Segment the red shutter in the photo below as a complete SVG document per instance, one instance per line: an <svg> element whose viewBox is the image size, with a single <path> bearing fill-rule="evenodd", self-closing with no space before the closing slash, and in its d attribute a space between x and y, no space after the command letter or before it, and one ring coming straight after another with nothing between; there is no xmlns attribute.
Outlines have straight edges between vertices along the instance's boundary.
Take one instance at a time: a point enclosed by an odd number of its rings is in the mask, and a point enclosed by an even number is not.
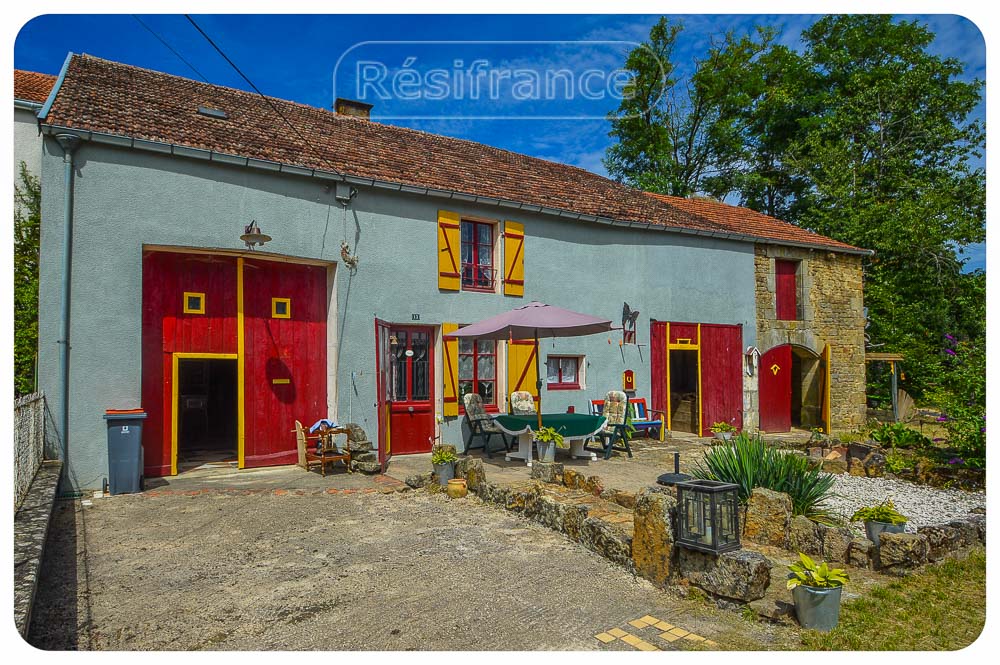
<svg viewBox="0 0 1000 665"><path fill-rule="evenodd" d="M708 432L714 423L723 421L742 429L743 394L742 343L742 325L729 325L701 324L701 353L702 425L703 432Z"/></svg>
<svg viewBox="0 0 1000 665"><path fill-rule="evenodd" d="M776 319L781 320L797 320L797 300L796 273L799 262L782 260L775 260L775 267Z"/></svg>

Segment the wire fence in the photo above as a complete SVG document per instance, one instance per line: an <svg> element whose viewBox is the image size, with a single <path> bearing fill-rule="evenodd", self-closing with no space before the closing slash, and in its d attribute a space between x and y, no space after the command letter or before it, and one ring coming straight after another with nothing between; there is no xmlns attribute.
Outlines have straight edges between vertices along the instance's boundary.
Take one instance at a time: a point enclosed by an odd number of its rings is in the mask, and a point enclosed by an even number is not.
<svg viewBox="0 0 1000 665"><path fill-rule="evenodd" d="M15 512L19 509L44 458L45 440L45 401L44 394L39 392L17 398L14 404L14 468L15 490Z"/></svg>

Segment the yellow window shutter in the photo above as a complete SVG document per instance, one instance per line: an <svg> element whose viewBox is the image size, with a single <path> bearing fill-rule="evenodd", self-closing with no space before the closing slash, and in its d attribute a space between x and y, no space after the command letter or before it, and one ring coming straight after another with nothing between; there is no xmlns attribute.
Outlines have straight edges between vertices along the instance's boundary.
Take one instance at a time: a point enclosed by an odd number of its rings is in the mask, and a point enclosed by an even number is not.
<svg viewBox="0 0 1000 665"><path fill-rule="evenodd" d="M514 340L508 343L508 386L509 392L522 391L530 392L537 404L539 398L537 386L538 375L536 371L535 358L535 348L533 340Z"/></svg>
<svg viewBox="0 0 1000 665"><path fill-rule="evenodd" d="M459 291L461 283L460 268L460 234L461 222L460 217L457 213L439 210L438 215L438 286L440 290Z"/></svg>
<svg viewBox="0 0 1000 665"><path fill-rule="evenodd" d="M524 296L524 227L522 223L507 220L504 224L504 294L511 296Z"/></svg>
<svg viewBox="0 0 1000 665"><path fill-rule="evenodd" d="M443 347L444 364L443 369L443 381L444 385L443 396L443 413L445 417L459 415L457 374L458 370L458 338L448 337L449 333L454 332L459 326L455 323L442 323Z"/></svg>

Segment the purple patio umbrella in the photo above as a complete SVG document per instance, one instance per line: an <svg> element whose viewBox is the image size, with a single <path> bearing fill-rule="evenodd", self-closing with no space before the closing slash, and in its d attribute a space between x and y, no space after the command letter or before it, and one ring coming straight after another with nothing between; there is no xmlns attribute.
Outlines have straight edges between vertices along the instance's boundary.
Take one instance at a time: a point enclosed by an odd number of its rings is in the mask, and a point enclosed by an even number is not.
<svg viewBox="0 0 1000 665"><path fill-rule="evenodd" d="M611 331L612 324L610 320L595 317L534 301L504 313L463 327L452 333L451 336L499 340L507 339L534 340L535 352L535 365L539 398L538 413L538 427L542 427L541 389L542 383L539 367L538 339L544 338L581 336Z"/></svg>

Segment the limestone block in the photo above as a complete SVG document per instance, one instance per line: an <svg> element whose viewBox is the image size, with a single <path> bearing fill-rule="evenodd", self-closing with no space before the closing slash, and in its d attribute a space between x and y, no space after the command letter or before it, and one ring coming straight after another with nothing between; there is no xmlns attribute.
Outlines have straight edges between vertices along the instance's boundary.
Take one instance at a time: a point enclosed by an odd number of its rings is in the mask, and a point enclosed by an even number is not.
<svg viewBox="0 0 1000 665"><path fill-rule="evenodd" d="M672 567L674 536L673 524L676 507L676 499L668 494L657 492L642 491L635 500L633 528L632 557L637 573L657 585L665 585L671 573Z"/></svg>
<svg viewBox="0 0 1000 665"><path fill-rule="evenodd" d="M789 546L791 550L812 555L818 555L822 553L822 541L817 531L817 525L811 520L804 516L800 515L792 518L789 531Z"/></svg>
<svg viewBox="0 0 1000 665"><path fill-rule="evenodd" d="M718 555L700 552L681 547L678 550L678 572L692 584L716 596L747 602L763 598L770 583L770 571L772 562L759 553L748 550L739 550Z"/></svg>
<svg viewBox="0 0 1000 665"><path fill-rule="evenodd" d="M633 538L627 529L619 525L613 524L596 517L586 517L581 526L579 540L581 544L611 561L628 569L633 570L632 551Z"/></svg>
<svg viewBox="0 0 1000 665"><path fill-rule="evenodd" d="M485 482L486 478L485 469L481 458L465 456L459 459L455 465L455 474L456 478L462 478L466 479L468 489L473 492L477 491L481 484Z"/></svg>
<svg viewBox="0 0 1000 665"><path fill-rule="evenodd" d="M599 497L604 490L603 481L598 475L586 476L581 475L578 484L579 489L583 491L588 492Z"/></svg>
<svg viewBox="0 0 1000 665"><path fill-rule="evenodd" d="M406 477L405 484L412 488L417 489L424 487L432 482L432 472L424 472L426 473L417 474Z"/></svg>
<svg viewBox="0 0 1000 665"><path fill-rule="evenodd" d="M870 569L874 567L874 559L875 551L874 544L866 538L853 538L848 548L847 561L848 564L856 567Z"/></svg>
<svg viewBox="0 0 1000 665"><path fill-rule="evenodd" d="M929 547L928 554L929 560L936 561L941 559L950 552L958 549L963 546L963 532L956 526L944 525L920 526L916 532L927 537Z"/></svg>
<svg viewBox="0 0 1000 665"><path fill-rule="evenodd" d="M580 474L576 471L572 469L565 469L563 476L563 484L569 488L576 488L579 486Z"/></svg>
<svg viewBox="0 0 1000 665"><path fill-rule="evenodd" d="M817 531L821 538L822 542L822 555L827 561L831 561L845 563L848 561L848 551L853 539L853 535L849 528L843 527L831 527L823 525L817 525Z"/></svg>
<svg viewBox="0 0 1000 665"><path fill-rule="evenodd" d="M562 463L552 462L535 462L532 467L531 474L531 478L537 480L548 483L554 483L561 484L563 479L564 467Z"/></svg>
<svg viewBox="0 0 1000 665"><path fill-rule="evenodd" d="M788 548L788 538L792 517L792 505L791 498L786 494L763 488L755 488L752 492L745 515L742 537L751 542L784 548Z"/></svg>
<svg viewBox="0 0 1000 665"><path fill-rule="evenodd" d="M927 536L923 534L901 533L887 533L883 532L880 536L880 545L878 549L879 564L882 569L890 571L918 567L928 561L930 546Z"/></svg>

